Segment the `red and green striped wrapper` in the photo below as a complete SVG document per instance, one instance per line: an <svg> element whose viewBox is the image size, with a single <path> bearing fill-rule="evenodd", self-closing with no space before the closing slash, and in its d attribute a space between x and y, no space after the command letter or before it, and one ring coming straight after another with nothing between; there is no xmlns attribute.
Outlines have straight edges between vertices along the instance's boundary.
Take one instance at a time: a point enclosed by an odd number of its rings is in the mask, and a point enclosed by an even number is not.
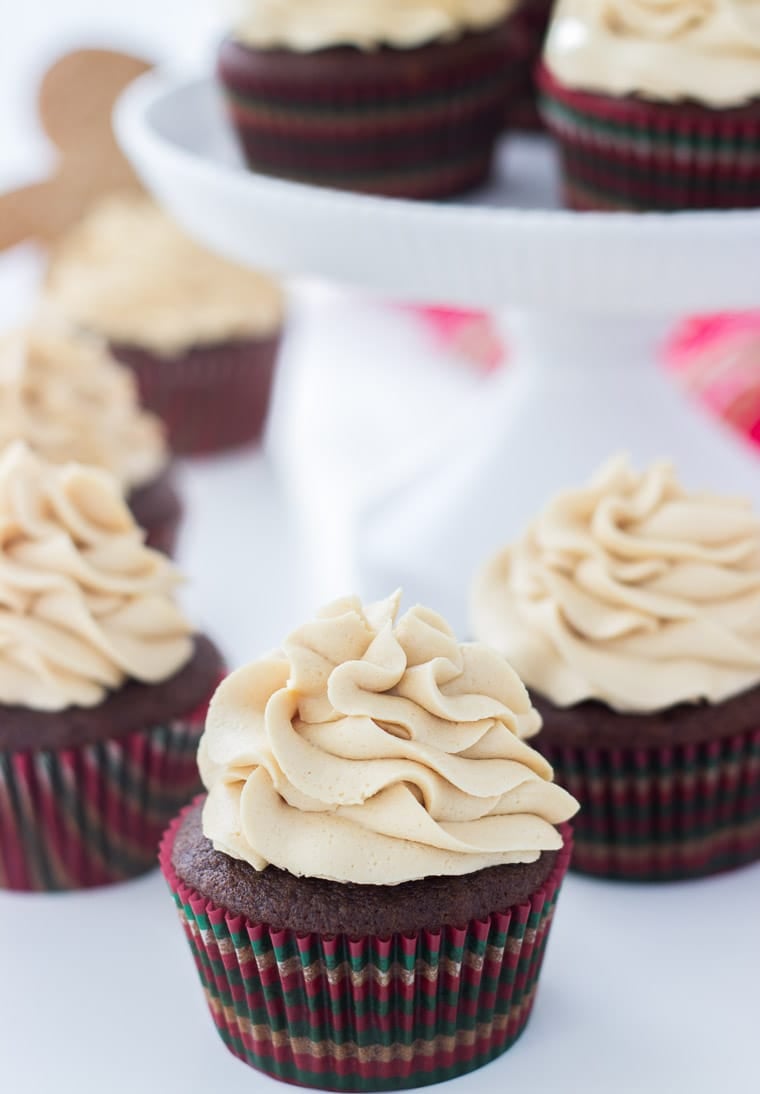
<svg viewBox="0 0 760 1094"><path fill-rule="evenodd" d="M0 888L21 891L50 891L88 888L126 880L154 868L160 838L172 816L201 790L196 755L208 703L204 704L190 715L112 738L67 749L0 752Z"/></svg>
<svg viewBox="0 0 760 1094"><path fill-rule="evenodd" d="M397 197L428 199L446 197L475 187L487 177L510 97L521 90L525 65L512 63L509 53L512 32L509 20L488 31L413 49L382 48L370 53L344 46L303 54L281 50L254 50L229 39L221 45L218 70L230 117L249 166L258 172L312 184Z"/></svg>
<svg viewBox="0 0 760 1094"><path fill-rule="evenodd" d="M760 206L760 100L733 108L717 109L693 102L664 103L645 100L634 96L622 97L608 96L565 87L543 64L538 73L542 112L546 126L558 141L562 165L566 205L579 210L663 211L752 208Z"/></svg>
<svg viewBox="0 0 760 1094"><path fill-rule="evenodd" d="M536 746L554 767L556 780L581 802L581 810L574 822L575 847L572 866L575 870L606 878L647 881L671 881L719 873L760 859L760 728L718 739L657 747L603 747L560 745L536 737Z"/></svg>
<svg viewBox="0 0 760 1094"><path fill-rule="evenodd" d="M136 379L142 404L161 418L166 428L168 442L173 452L180 455L202 455L238 447L259 440L265 426L281 338L280 331L270 335L240 341L191 347L174 357L165 357L143 348L115 343L110 347L114 355L132 370Z"/></svg>
<svg viewBox="0 0 760 1094"><path fill-rule="evenodd" d="M216 906L178 879L170 858L180 818L171 825L162 842L160 859L200 976L213 1021L225 1045L239 1059L270 1076L294 1084L339 1091L377 1091L429 1085L470 1072L502 1054L523 1032L531 1011L559 890L571 857L572 838L569 826L562 826L565 842L549 878L525 903L460 927L380 937L308 934L272 929Z"/></svg>

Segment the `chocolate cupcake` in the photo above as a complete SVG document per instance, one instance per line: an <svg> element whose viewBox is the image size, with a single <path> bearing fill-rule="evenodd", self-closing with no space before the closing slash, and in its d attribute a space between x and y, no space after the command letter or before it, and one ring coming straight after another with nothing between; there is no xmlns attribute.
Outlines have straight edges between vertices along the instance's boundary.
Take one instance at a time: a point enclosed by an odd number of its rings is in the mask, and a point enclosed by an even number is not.
<svg viewBox="0 0 760 1094"><path fill-rule="evenodd" d="M469 190L485 181L511 96L520 93L525 79L525 62L513 59L511 13L518 0L344 0L248 0L231 36L220 47L218 71L232 121L249 165L258 172L329 187L407 198L440 198Z"/></svg>
<svg viewBox="0 0 760 1094"><path fill-rule="evenodd" d="M105 338L115 356L133 370L143 403L164 420L172 450L180 454L199 454L238 446L260 438L266 419L284 316L282 291L271 279L212 255L187 237L162 211L146 198L110 197L65 235L52 253L46 284L47 307L82 329Z"/></svg>
<svg viewBox="0 0 760 1094"><path fill-rule="evenodd" d="M545 121L560 143L568 205L580 209L675 210L719 208L754 208L760 205L760 7L757 0L682 0L678 3L646 0L559 0L552 22L540 75Z"/></svg>
<svg viewBox="0 0 760 1094"><path fill-rule="evenodd" d="M602 876L662 881L713 873L760 858L760 522L746 502L685 491L668 464L657 464L641 475L620 458L607 466L587 487L558 496L515 544L499 552L477 576L473 600L474 633L504 653L527 683L544 724L536 745L555 767L557 779L582 802L575 835L574 868Z"/></svg>
<svg viewBox="0 0 760 1094"><path fill-rule="evenodd" d="M219 655L208 640L194 633L172 598L178 576L166 557L146 547L112 475L76 464L50 465L17 442L0 456L0 533L3 549L0 622L0 889L48 890L90 887L131 877L153 867L158 839L170 816L199 789L194 757L208 702L222 671Z"/></svg>
<svg viewBox="0 0 760 1094"><path fill-rule="evenodd" d="M399 595L365 609L355 597L337 602L286 640L281 651L233 673L214 695L198 757L208 794L173 822L162 844L161 862L190 942L215 1024L229 1050L252 1066L286 1081L336 1090L400 1089L435 1082L471 1071L504 1052L523 1030L530 1013L556 899L570 857L569 819L578 805L552 781L551 768L525 741L541 724L523 686L503 658L482 645L459 645L440 616L418 607L397 620Z"/></svg>
<svg viewBox="0 0 760 1094"><path fill-rule="evenodd" d="M58 464L77 462L104 469L114 475L123 490L138 525L146 531L148 545L167 554L173 554L182 511L180 500L173 484L168 451L160 421L139 406L133 375L113 358L101 341L94 337L39 326L26 328L5 336L0 342L0 450L14 441L22 440L47 461Z"/></svg>

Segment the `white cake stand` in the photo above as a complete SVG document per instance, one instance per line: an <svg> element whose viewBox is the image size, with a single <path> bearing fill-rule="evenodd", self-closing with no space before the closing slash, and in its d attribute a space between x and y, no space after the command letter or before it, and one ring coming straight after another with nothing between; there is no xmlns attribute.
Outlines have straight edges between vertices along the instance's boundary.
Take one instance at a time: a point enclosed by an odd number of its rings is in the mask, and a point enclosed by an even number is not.
<svg viewBox="0 0 760 1094"><path fill-rule="evenodd" d="M691 311L760 307L760 211L663 215L577 214L559 209L556 165L549 142L541 138L505 140L491 186L459 202L423 203L377 198L295 184L252 174L242 164L212 80L185 81L151 73L131 87L116 110L116 132L148 188L192 234L227 257L287 275L312 275L406 300L507 309L517 348L513 367L462 425L459 436L444 438L434 468L374 504L364 516L358 550L368 593L403 583L412 596L437 604L461 628L465 622L466 577L493 547L515 533L551 490L580 480L613 451L627 448L639 462L669 454L688 480L760 497L760 473L748 448L681 398L655 364L657 341L672 318Z"/></svg>

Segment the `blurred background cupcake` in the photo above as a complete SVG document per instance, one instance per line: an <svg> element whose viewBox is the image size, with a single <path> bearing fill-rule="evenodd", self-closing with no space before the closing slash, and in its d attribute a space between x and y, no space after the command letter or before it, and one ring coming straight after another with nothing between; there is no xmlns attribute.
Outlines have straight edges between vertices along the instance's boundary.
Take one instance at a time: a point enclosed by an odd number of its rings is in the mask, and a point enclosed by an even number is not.
<svg viewBox="0 0 760 1094"><path fill-rule="evenodd" d="M0 889L51 890L96 886L138 875L154 866L157 841L168 820L198 789L195 755L208 701L223 670L218 652L208 640L195 632L173 598L180 577L164 555L147 548L113 476L78 464L49 465L19 442L6 449L0 459L0 534L3 552L0 598Z"/></svg>
<svg viewBox="0 0 760 1094"><path fill-rule="evenodd" d="M160 420L139 406L135 382L130 371L115 360L97 337L38 325L20 329L0 339L0 448L20 439L50 463L78 462L106 470L118 480L138 525L146 531L148 545L169 554L173 553L182 507L172 482L168 449Z"/></svg>
<svg viewBox="0 0 760 1094"><path fill-rule="evenodd" d="M164 420L171 448L177 453L196 454L234 447L259 439L266 419L284 317L284 299L280 287L267 276L241 268L208 252L186 236L176 224L149 199L139 196L109 196L63 235L52 250L46 281L45 302L50 311L85 331L96 333L107 341L114 355L134 371L142 402Z"/></svg>
<svg viewBox="0 0 760 1094"><path fill-rule="evenodd" d="M559 0L552 21L540 77L547 126L560 143L567 204L578 209L663 210L760 207L760 31L756 4L716 0L656 0Z"/></svg>
<svg viewBox="0 0 760 1094"><path fill-rule="evenodd" d="M365 608L356 597L338 601L286 639L282 651L242 668L226 679L213 697L198 760L208 794L172 824L162 844L161 861L199 970L213 1019L227 1047L247 1063L281 1080L333 1090L383 1090L425 1085L469 1072L504 1052L523 1030L530 1014L555 904L571 852L569 824L578 804L552 781L551 767L526 741L541 724L523 685L504 659L484 646L458 644L444 620L419 606L398 618L398 595Z"/></svg>
<svg viewBox="0 0 760 1094"><path fill-rule="evenodd" d="M232 33L222 44L217 68L227 99L229 112L250 166L260 172L328 186L410 198L436 198L463 192L483 182L489 173L494 144L502 129L509 101L522 93L526 67L519 50L512 56L513 30L511 16L516 0L293 0L250 0L239 5L240 13Z"/></svg>
<svg viewBox="0 0 760 1094"><path fill-rule="evenodd" d="M668 464L658 464L639 474L622 458L607 465L586 487L561 494L551 502L516 543L501 550L476 577L473 600L474 634L504 653L527 684L544 723L537 745L555 768L557 779L580 800L574 867L603 876L647 880L663 880L709 874L760 858L760 520L745 501L685 491Z"/></svg>

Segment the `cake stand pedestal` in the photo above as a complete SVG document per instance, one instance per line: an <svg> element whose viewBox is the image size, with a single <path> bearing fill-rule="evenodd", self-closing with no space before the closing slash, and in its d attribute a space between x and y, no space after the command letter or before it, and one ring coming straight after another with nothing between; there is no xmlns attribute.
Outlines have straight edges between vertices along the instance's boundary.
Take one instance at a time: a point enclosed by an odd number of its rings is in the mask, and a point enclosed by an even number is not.
<svg viewBox="0 0 760 1094"><path fill-rule="evenodd" d="M213 82L151 74L134 84L116 109L116 132L147 186L184 226L208 246L237 261L292 276L315 276L404 300L508 310L515 337L514 365L461 420L459 432L443 436L433 465L411 479L389 483L387 493L370 501L358 524L355 551L366 592L379 592L403 582L412 598L428 599L463 627L467 578L489 551L513 534L554 489L581 481L610 453L628 449L638 462L671 455L687 482L760 496L760 474L750 450L678 394L656 365L656 346L670 319L692 311L749 308L760 304L760 211L668 214L578 214L559 209L557 169L550 143L542 138L504 140L490 186L460 202L416 203L322 189L264 177L244 169Z"/></svg>

